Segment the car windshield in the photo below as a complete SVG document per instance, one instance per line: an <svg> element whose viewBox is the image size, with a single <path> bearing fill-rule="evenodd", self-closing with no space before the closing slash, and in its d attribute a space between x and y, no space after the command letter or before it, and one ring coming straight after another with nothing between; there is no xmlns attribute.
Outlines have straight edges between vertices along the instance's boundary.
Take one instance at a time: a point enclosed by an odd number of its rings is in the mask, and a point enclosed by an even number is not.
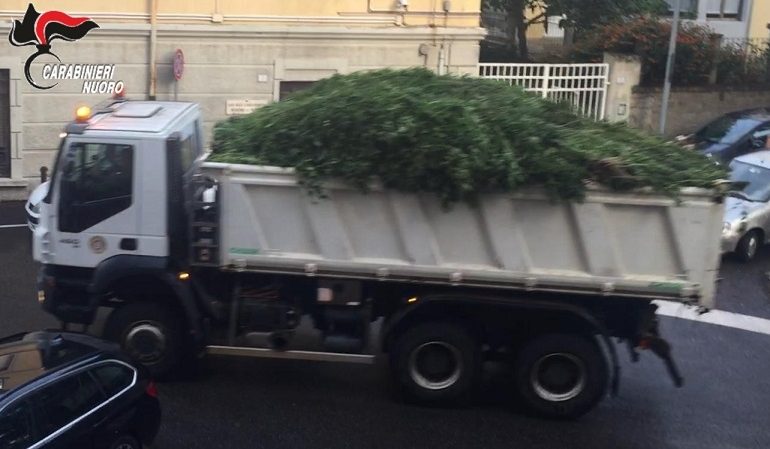
<svg viewBox="0 0 770 449"><path fill-rule="evenodd" d="M738 161L734 161L730 164L731 174L731 181L745 184L742 188L735 191L739 197L752 201L765 202L770 201L770 169Z"/></svg>
<svg viewBox="0 0 770 449"><path fill-rule="evenodd" d="M758 126L761 122L752 118L724 116L711 123L696 133L696 136L701 139L716 143L731 144L735 143L748 133Z"/></svg>

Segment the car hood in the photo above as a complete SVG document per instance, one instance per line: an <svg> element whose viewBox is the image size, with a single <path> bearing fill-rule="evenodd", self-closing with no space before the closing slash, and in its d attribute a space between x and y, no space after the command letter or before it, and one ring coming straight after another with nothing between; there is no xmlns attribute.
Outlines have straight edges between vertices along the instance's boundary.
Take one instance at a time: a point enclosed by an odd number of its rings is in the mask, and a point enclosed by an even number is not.
<svg viewBox="0 0 770 449"><path fill-rule="evenodd" d="M767 203L759 202L752 202L739 198L731 197L727 197L725 204L725 212L724 221L731 222L737 221L744 217L749 215L753 212L768 206Z"/></svg>

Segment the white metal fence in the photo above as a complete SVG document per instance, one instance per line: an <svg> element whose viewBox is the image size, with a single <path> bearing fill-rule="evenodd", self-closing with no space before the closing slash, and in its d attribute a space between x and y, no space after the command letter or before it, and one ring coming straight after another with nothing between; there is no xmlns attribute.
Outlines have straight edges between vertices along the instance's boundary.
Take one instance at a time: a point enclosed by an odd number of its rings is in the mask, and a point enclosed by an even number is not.
<svg viewBox="0 0 770 449"><path fill-rule="evenodd" d="M517 85L528 91L535 92L552 101L565 102L569 104L579 113L596 120L604 120L608 80L609 64L539 64L517 63L479 63L479 77L504 81L511 85Z"/></svg>

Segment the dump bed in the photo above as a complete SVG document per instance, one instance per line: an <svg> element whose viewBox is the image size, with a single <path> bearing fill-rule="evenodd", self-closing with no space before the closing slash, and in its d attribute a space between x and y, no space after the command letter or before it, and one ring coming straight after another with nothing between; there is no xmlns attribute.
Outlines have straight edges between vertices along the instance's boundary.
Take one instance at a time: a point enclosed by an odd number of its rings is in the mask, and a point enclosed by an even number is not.
<svg viewBox="0 0 770 449"><path fill-rule="evenodd" d="M391 281L591 294L692 301L709 308L714 307L715 281L719 264L723 206L709 190L683 189L679 203L665 196L642 193L620 193L591 189L583 202L555 203L540 191L485 195L475 207L460 202L447 210L431 195L401 193L374 188L368 195L342 184L330 183L326 186L327 199L314 198L299 186L293 171L279 168L205 162L201 171L219 182L220 242L216 264L222 268Z"/></svg>

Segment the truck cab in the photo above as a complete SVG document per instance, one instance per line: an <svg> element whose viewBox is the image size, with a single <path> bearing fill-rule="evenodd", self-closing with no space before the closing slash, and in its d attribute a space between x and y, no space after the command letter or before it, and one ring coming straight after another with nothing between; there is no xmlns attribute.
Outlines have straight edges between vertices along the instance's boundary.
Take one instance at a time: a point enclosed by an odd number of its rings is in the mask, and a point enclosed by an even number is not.
<svg viewBox="0 0 770 449"><path fill-rule="evenodd" d="M47 310L66 322L90 324L94 318L94 287L105 284L119 271L123 277L127 266L137 274L181 269L182 259L174 260L174 250L186 234L180 213L184 201L182 189L185 173L191 173L196 159L203 153L199 107L194 103L172 102L117 101L94 110L84 106L78 109L76 120L67 125L61 139L49 191L41 204L40 222L34 232L33 251L35 260L43 264L42 282L39 298Z"/></svg>

